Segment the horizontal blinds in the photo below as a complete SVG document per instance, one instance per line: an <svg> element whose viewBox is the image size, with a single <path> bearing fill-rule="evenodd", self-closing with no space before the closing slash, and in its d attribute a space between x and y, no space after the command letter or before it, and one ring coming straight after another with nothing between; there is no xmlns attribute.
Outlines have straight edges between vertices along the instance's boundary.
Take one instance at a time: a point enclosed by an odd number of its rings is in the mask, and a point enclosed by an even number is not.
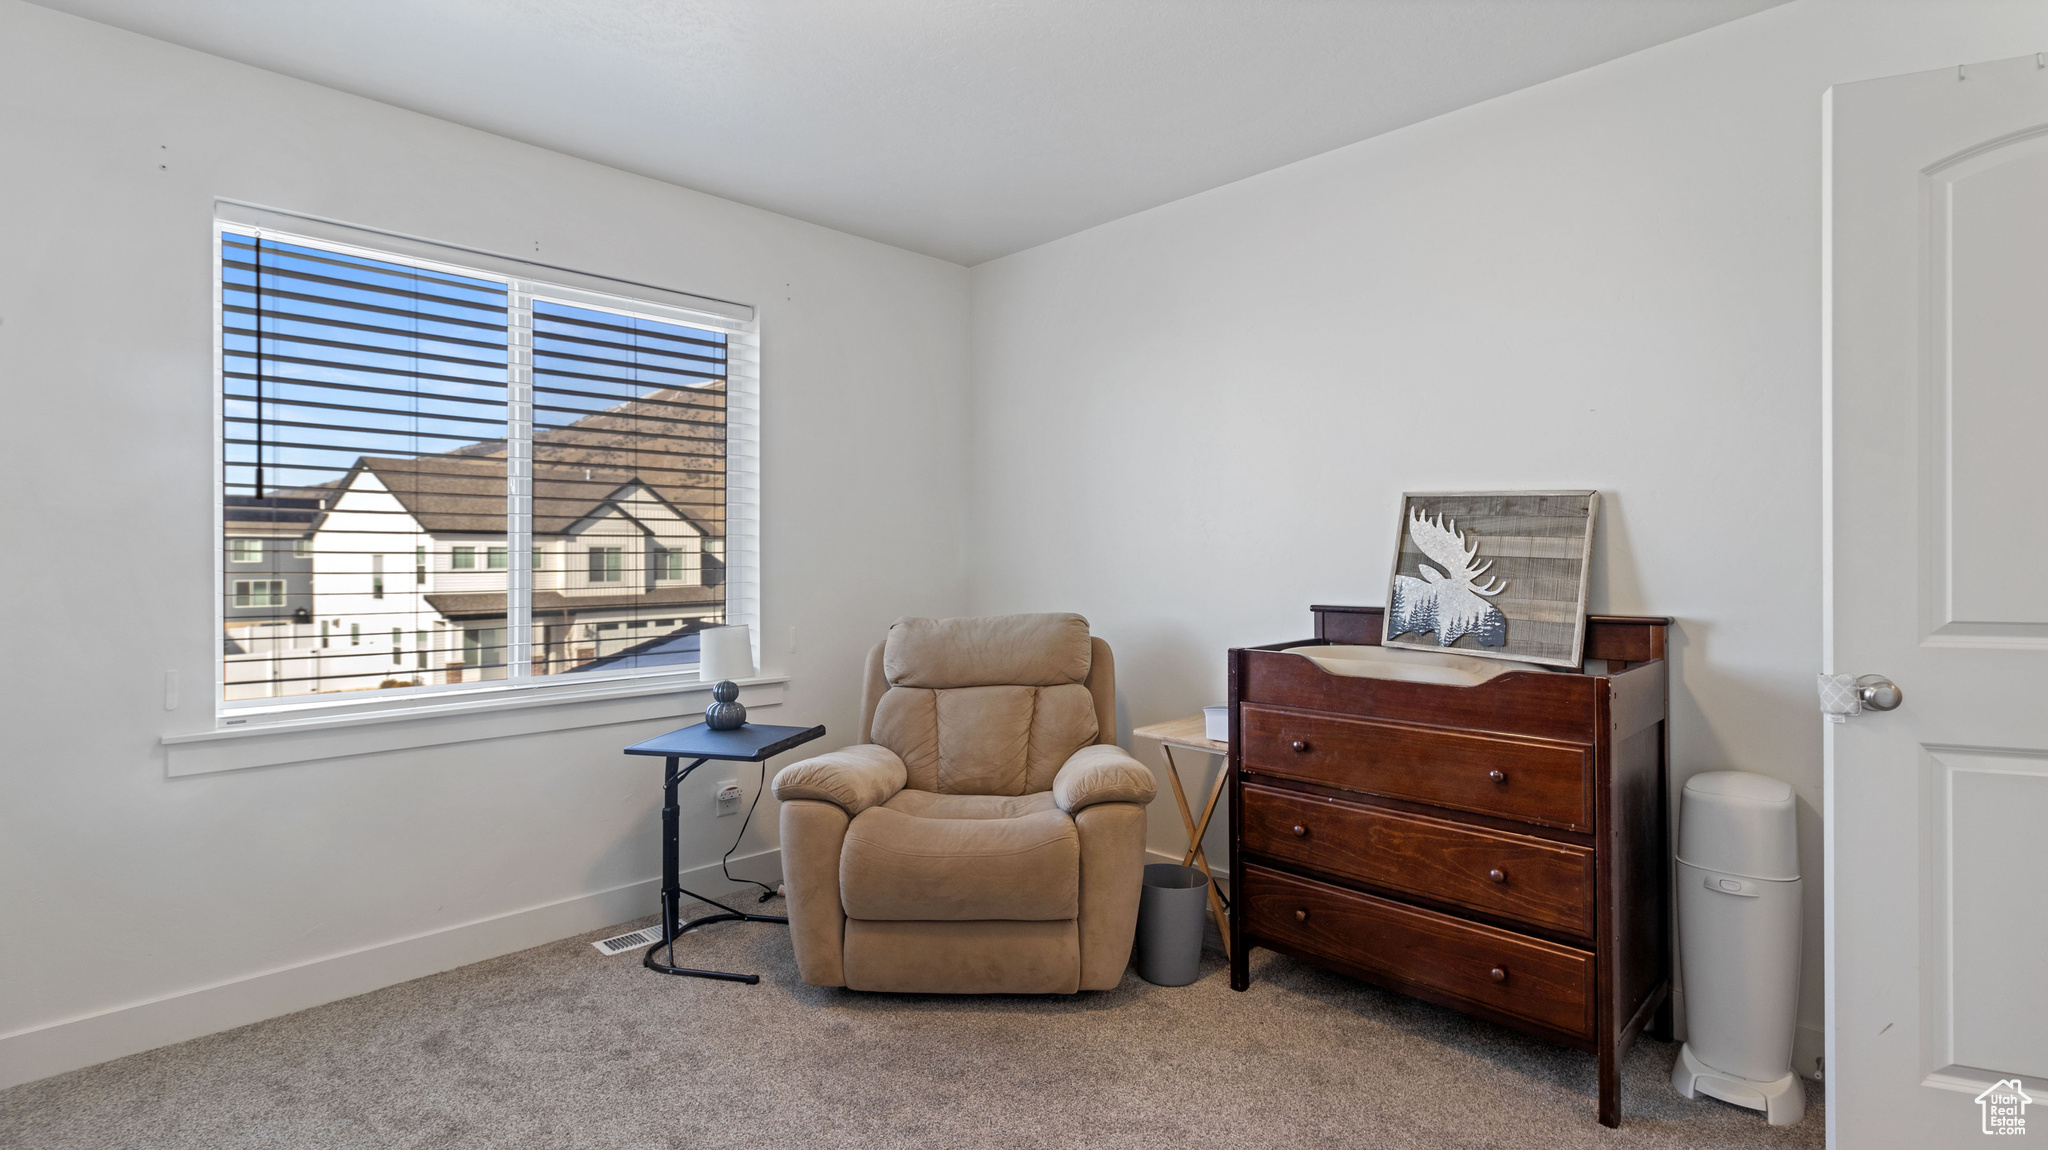
<svg viewBox="0 0 2048 1150"><path fill-rule="evenodd" d="M695 663L698 630L724 620L727 417L727 333L711 328L540 298L532 301L533 525L535 545L561 565L542 577L568 593L615 599L614 611L584 610L580 624L544 613L536 615L532 671L538 675Z"/></svg>
<svg viewBox="0 0 2048 1150"><path fill-rule="evenodd" d="M451 528L494 534L499 552L504 548L508 295L506 284L272 237L222 232L220 255L224 554L225 684L228 697L267 697L436 683L468 666L478 678L493 670L492 653L442 620L425 599L435 567L467 566L488 578L491 542L481 539L457 553L440 538Z"/></svg>
<svg viewBox="0 0 2048 1150"><path fill-rule="evenodd" d="M220 233L221 314L224 680L228 700L459 684L695 663L697 631L727 618L730 405L753 411L750 326L707 316L704 324L679 321L674 309L617 307L592 292L548 287L293 237L224 230ZM750 497L737 525L749 564L756 530ZM531 519L508 517L508 496L531 485ZM741 489L752 491L752 456L740 460ZM531 422L509 420L529 389ZM741 619L758 609L749 591Z"/></svg>

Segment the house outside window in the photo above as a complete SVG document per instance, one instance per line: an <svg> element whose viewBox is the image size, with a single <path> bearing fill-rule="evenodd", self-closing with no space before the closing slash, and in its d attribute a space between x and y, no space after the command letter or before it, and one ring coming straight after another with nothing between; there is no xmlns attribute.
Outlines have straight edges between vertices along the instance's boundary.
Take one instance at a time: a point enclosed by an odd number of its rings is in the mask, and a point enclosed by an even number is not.
<svg viewBox="0 0 2048 1150"><path fill-rule="evenodd" d="M757 618L757 411L752 309L223 203L219 239L220 484L227 512L222 564L260 564L261 579L225 577L223 711L297 694L323 708L391 686L390 667L417 664L417 686L465 688L491 678L539 688L554 676L684 671L695 662L694 632L706 625ZM576 642L588 615L650 617L657 612L675 628L640 627L614 651ZM735 548L749 560L745 585L728 589L700 579L699 559ZM385 557L413 552L414 586L394 589ZM436 549L451 571L490 580L428 578ZM361 639L392 631L389 661ZM343 429L323 412L359 411ZM588 580L578 579L576 551L586 552ZM414 629L413 660L404 658L405 631Z"/></svg>

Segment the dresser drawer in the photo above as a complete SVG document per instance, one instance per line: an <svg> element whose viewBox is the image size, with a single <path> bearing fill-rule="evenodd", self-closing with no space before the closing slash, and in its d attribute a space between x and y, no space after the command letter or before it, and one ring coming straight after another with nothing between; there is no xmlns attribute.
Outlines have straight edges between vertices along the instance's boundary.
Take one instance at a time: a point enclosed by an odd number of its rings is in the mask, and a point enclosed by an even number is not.
<svg viewBox="0 0 2048 1150"><path fill-rule="evenodd" d="M1249 771L1568 829L1591 830L1590 747L1343 717L1321 713L1246 704L1239 709L1243 767Z"/></svg>
<svg viewBox="0 0 2048 1150"><path fill-rule="evenodd" d="M1296 792L1247 784L1242 789L1242 849L1284 862L1590 938L1594 929L1595 867L1593 853L1584 848L1349 803Z"/></svg>
<svg viewBox="0 0 2048 1150"><path fill-rule="evenodd" d="M1245 865L1238 892L1245 929L1265 940L1308 954L1549 1027L1583 1038L1593 1035L1595 970L1593 954L1252 865Z"/></svg>

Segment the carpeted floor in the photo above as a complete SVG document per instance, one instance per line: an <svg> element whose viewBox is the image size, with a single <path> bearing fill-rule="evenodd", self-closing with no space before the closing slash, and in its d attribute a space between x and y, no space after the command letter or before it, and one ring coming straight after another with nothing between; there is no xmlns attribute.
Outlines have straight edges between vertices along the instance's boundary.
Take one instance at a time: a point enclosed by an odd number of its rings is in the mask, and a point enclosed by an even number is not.
<svg viewBox="0 0 2048 1150"><path fill-rule="evenodd" d="M1009 1147L1536 1147L1810 1147L1824 1143L1818 1087L1801 1126L1775 1130L1749 1110L1676 1097L1667 1081L1676 1047L1646 1041L1626 1061L1623 1127L1608 1131L1595 1122L1593 1058L1257 951L1251 990L1233 994L1219 955L1190 988L1156 988L1129 972L1119 990L1063 998L873 996L801 985L783 927L721 924L684 943L682 961L762 973L758 987L667 977L642 970L636 954L603 958L581 937L0 1092L0 1146L26 1148L230 1148Z"/></svg>

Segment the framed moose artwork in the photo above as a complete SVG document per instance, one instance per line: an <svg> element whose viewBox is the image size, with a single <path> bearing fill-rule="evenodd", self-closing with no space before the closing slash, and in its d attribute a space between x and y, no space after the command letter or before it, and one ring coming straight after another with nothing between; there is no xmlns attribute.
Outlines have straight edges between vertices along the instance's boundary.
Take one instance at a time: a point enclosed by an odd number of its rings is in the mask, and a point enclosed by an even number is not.
<svg viewBox="0 0 2048 1150"><path fill-rule="evenodd" d="M1404 494L1382 642L1386 645L1575 668L1582 663L1588 567L1599 493L1592 491L1542 491L1538 492L1413 493Z"/></svg>

